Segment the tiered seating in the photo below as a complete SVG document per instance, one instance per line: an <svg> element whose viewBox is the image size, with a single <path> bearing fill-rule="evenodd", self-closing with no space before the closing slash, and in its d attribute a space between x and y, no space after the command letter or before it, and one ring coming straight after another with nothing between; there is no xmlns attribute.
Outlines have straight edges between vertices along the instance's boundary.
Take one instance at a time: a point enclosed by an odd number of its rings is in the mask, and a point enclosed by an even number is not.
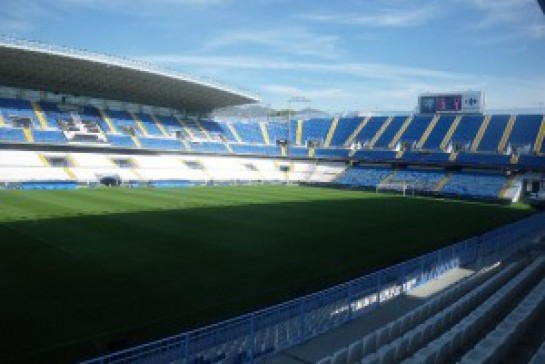
<svg viewBox="0 0 545 364"><path fill-rule="evenodd" d="M323 143L332 124L332 119L311 119L303 121L302 137L302 141L304 145L306 141L313 141Z"/></svg>
<svg viewBox="0 0 545 364"><path fill-rule="evenodd" d="M486 151L493 152L497 151L498 146L502 137L506 127L509 120L509 115L495 115L491 117L490 122L488 126L478 147L478 151Z"/></svg>
<svg viewBox="0 0 545 364"><path fill-rule="evenodd" d="M388 148L390 143L401 127L407 118L407 116L397 116L393 117L389 125L380 136L374 146L374 148L380 149L381 148L385 149Z"/></svg>
<svg viewBox="0 0 545 364"><path fill-rule="evenodd" d="M9 142L13 142L22 143L26 142L26 139L23 130L19 128L10 128L0 127L0 141Z"/></svg>
<svg viewBox="0 0 545 364"><path fill-rule="evenodd" d="M451 138L451 142L464 145L467 144L472 143L475 138L480 127L483 122L484 116L471 116L464 116L461 120L458 126L454 132Z"/></svg>
<svg viewBox="0 0 545 364"><path fill-rule="evenodd" d="M420 191L434 191L439 182L445 177L445 173L443 171L425 170L420 170L408 169L406 170L397 170L393 176L390 181L393 182L403 182L409 184L413 188L417 189Z"/></svg>
<svg viewBox="0 0 545 364"><path fill-rule="evenodd" d="M143 134L139 127L138 127L136 122L129 113L124 111L108 110L107 114L114 125L118 132L122 132L125 130L133 130L138 136Z"/></svg>
<svg viewBox="0 0 545 364"><path fill-rule="evenodd" d="M179 132L183 132L183 128L179 121L174 116L170 116L156 115L157 118L161 123L165 129L169 134Z"/></svg>
<svg viewBox="0 0 545 364"><path fill-rule="evenodd" d="M518 330L524 326L545 300L545 279L541 279L545 266L545 258L542 257L525 267L523 262L512 263L499 271L495 269L478 273L439 294L424 304L365 336L319 361L319 364L376 363L440 363L454 361L460 351L478 341L481 333L490 324L490 320L499 316L506 316L497 328L492 331L461 359L463 363L497 362L501 355L507 351ZM519 295L527 296L510 314L505 312L509 310L509 303Z"/></svg>
<svg viewBox="0 0 545 364"><path fill-rule="evenodd" d="M200 128L196 121L191 119L184 119L183 122L188 130L188 131L194 138L202 140L206 140L207 136L204 131Z"/></svg>
<svg viewBox="0 0 545 364"><path fill-rule="evenodd" d="M236 130L242 142L246 143L263 144L265 143L262 136L259 124L256 122L240 122L238 123L232 123L232 125Z"/></svg>
<svg viewBox="0 0 545 364"><path fill-rule="evenodd" d="M281 155L276 147L277 141L290 139L289 145L283 147L282 151L291 150L289 157L330 159L353 159L366 162L420 164L438 165L442 164L485 167L526 167L540 170L545 164L538 151L545 152L545 143L541 143L543 132L541 128L543 115L499 115L487 116L469 115L401 116L346 117L337 119L325 118L314 118L306 120L276 121L224 121L185 119L175 116L153 115L144 112L136 113L108 109L104 110L91 106L81 107L68 105L62 106L48 102L35 102L13 99L0 99L0 141L6 143L13 142L59 144L67 142L59 130L65 131L69 142L104 144L109 140L111 146L164 150L190 150L196 152L229 154L232 149L234 153L273 156ZM24 130L11 130L10 115L25 119L16 125ZM308 140L328 144L315 146L315 150L306 148ZM187 149L185 143L204 142ZM182 142L171 139L176 135ZM396 147L402 142L402 151ZM456 146L453 150L448 149L449 145Z"/></svg>
<svg viewBox="0 0 545 364"><path fill-rule="evenodd" d="M344 185L352 186L371 187L376 187L382 181L391 174L392 170L386 167L377 167L368 166L364 167L354 167L350 168L335 181L338 183Z"/></svg>
<svg viewBox="0 0 545 364"><path fill-rule="evenodd" d="M487 336L483 339L470 351L461 360L462 363L478 363L490 361L499 361L513 344L524 329L532 325L531 321L545 304L545 277L541 281L493 331L489 332ZM508 303L504 301L504 306ZM495 303L491 300L490 304ZM510 282L511 285L516 282ZM514 291L511 296L515 295Z"/></svg>
<svg viewBox="0 0 545 364"><path fill-rule="evenodd" d="M378 117L371 117L364 127L360 131L355 137L353 142L360 143L364 145L371 141L386 121L389 118L380 116Z"/></svg>
<svg viewBox="0 0 545 364"><path fill-rule="evenodd" d="M41 128L40 124L38 120L30 102L26 100L16 99L6 99L0 98L0 107L3 118L8 126L10 126L9 122L12 117L30 119L32 124L33 128Z"/></svg>
<svg viewBox="0 0 545 364"><path fill-rule="evenodd" d="M277 140L286 140L288 132L287 131L287 126L285 123L279 122L267 122L267 131L269 135L270 143L275 144Z"/></svg>
<svg viewBox="0 0 545 364"><path fill-rule="evenodd" d="M61 119L65 119L69 117L69 114L66 113L59 110L56 104L48 102L37 102L42 111L44 112L48 127L51 128L58 128L57 120Z"/></svg>
<svg viewBox="0 0 545 364"><path fill-rule="evenodd" d="M65 137L62 131L56 130L33 130L32 132L34 139L34 143L55 144L66 144L67 142Z"/></svg>
<svg viewBox="0 0 545 364"><path fill-rule="evenodd" d="M512 145L523 146L530 146L532 148L538 134L539 130L543 117L542 115L518 115L516 120L517 120L508 139L508 143Z"/></svg>
<svg viewBox="0 0 545 364"><path fill-rule="evenodd" d="M507 180L504 175L491 173L467 172L461 172L454 174L447 184L442 188L441 193L459 196L465 196L479 198L485 198L496 199Z"/></svg>
<svg viewBox="0 0 545 364"><path fill-rule="evenodd" d="M532 358L530 363L528 364L540 364L545 362L545 340L543 343L537 351ZM545 291L545 288L543 288L543 291Z"/></svg>
<svg viewBox="0 0 545 364"><path fill-rule="evenodd" d="M361 122L362 118L340 118L336 129L331 141L330 146L336 146L340 147L344 145L344 144Z"/></svg>
<svg viewBox="0 0 545 364"><path fill-rule="evenodd" d="M433 130L432 130L425 143L423 144L422 149L427 150L439 150L441 143L445 137L448 131L454 122L455 116L449 115L442 115L439 119Z"/></svg>
<svg viewBox="0 0 545 364"><path fill-rule="evenodd" d="M150 115L143 113L139 113L135 115L137 116L142 123L149 136L163 136L163 134L154 121Z"/></svg>
<svg viewBox="0 0 545 364"><path fill-rule="evenodd" d="M418 142L418 141L423 134L427 127L433 119L433 116L415 116L404 133L403 134L400 139L401 142L410 143Z"/></svg>

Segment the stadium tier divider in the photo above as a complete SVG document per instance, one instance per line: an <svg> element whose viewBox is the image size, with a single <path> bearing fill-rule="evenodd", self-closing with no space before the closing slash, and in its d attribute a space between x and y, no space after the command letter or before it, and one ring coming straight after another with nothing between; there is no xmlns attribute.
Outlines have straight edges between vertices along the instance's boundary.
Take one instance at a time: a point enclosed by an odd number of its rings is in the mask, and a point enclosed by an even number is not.
<svg viewBox="0 0 545 364"><path fill-rule="evenodd" d="M354 280L268 308L247 314L212 325L86 361L87 364L132 362L229 363L255 362L278 352L302 343L363 315L368 315L387 301L424 284L457 267L472 266L476 272L488 267L493 267L518 253L526 251L534 239L543 236L543 221L545 214L540 213L486 233L477 238L472 238L393 266L375 272ZM446 318L454 319L484 300L496 299L502 302L543 268L543 258L524 268L521 262L509 264L498 272L479 274L444 292L402 320L382 328L377 338L384 348L390 338L399 337L403 330L414 330L415 337L433 339L445 331L441 323ZM496 289L522 269L509 287L505 286L495 293ZM382 350L380 355L392 357L396 352L390 348ZM425 342L413 343L414 352L420 349ZM446 310L457 310L447 314ZM346 354L339 354L341 360Z"/></svg>

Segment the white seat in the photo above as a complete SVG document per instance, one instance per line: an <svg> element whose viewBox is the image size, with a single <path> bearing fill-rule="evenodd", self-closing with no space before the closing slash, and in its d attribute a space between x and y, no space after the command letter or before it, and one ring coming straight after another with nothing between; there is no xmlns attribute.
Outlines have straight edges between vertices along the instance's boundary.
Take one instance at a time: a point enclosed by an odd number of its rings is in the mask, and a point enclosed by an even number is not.
<svg viewBox="0 0 545 364"><path fill-rule="evenodd" d="M366 336L363 340L362 357L364 357L370 354L371 354L377 350L377 336L378 336L376 332L375 332L370 335Z"/></svg>
<svg viewBox="0 0 545 364"><path fill-rule="evenodd" d="M316 363L318 364L332 364L332 359L329 355L328 357L323 358Z"/></svg>
<svg viewBox="0 0 545 364"><path fill-rule="evenodd" d="M359 340L349 345L348 349L348 353L347 362L350 364L354 363L358 363L361 359L362 357L363 341Z"/></svg>
<svg viewBox="0 0 545 364"><path fill-rule="evenodd" d="M333 356L331 363L332 364L347 364L348 350L345 348L342 349L338 350Z"/></svg>

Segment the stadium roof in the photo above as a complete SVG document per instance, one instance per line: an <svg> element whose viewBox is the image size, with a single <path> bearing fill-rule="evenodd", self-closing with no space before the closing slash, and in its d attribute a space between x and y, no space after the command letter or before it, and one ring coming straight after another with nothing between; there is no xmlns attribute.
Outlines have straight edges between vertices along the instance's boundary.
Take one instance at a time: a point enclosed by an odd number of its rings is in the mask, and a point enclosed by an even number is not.
<svg viewBox="0 0 545 364"><path fill-rule="evenodd" d="M259 97L252 93L158 67L148 63L102 54L2 36L0 36L0 86L26 88L84 96L166 107L193 112L207 112L217 108L259 102Z"/></svg>

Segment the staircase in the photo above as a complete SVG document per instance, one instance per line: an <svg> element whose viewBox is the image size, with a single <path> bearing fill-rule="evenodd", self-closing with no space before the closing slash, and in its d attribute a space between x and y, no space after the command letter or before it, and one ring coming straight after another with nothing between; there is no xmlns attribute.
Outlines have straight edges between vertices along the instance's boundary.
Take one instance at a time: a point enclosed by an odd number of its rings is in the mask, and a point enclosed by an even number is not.
<svg viewBox="0 0 545 364"><path fill-rule="evenodd" d="M207 140L212 141L213 139L208 132L204 127L199 120L195 120L195 123L200 131L204 134Z"/></svg>
<svg viewBox="0 0 545 364"><path fill-rule="evenodd" d="M233 136L238 143L242 143L242 141L238 133L234 127L234 125L230 123L226 123L227 126Z"/></svg>
<svg viewBox="0 0 545 364"><path fill-rule="evenodd" d="M486 116L483 121L480 127L476 137L471 146L471 150L472 152L476 152L483 137L488 126L490 122L491 116Z"/></svg>
<svg viewBox="0 0 545 364"><path fill-rule="evenodd" d="M498 146L498 151L499 153L503 153L504 151L516 121L516 116L512 115L509 120L507 124L504 132Z"/></svg>
<svg viewBox="0 0 545 364"><path fill-rule="evenodd" d="M184 139L180 139L180 140L184 146L186 150L187 151L191 151L191 147L189 142L188 141Z"/></svg>
<svg viewBox="0 0 545 364"><path fill-rule="evenodd" d="M26 126L23 130L25 137L28 143L34 143L34 138L31 129L27 127Z"/></svg>
<svg viewBox="0 0 545 364"><path fill-rule="evenodd" d="M131 116L135 121L137 126L141 132L143 136L148 136L148 133L144 125L140 119L135 114L131 112L130 114Z"/></svg>
<svg viewBox="0 0 545 364"><path fill-rule="evenodd" d="M334 117L323 145L325 147L329 147L331 143L331 141L334 135L336 129L339 122L339 118L338 117Z"/></svg>
<svg viewBox="0 0 545 364"><path fill-rule="evenodd" d="M288 153L287 152L287 148L286 144L281 144L281 154L283 157L287 157Z"/></svg>
<svg viewBox="0 0 545 364"><path fill-rule="evenodd" d="M437 184L435 187L435 192L440 192L443 188L450 180L452 178L453 172L446 174Z"/></svg>
<svg viewBox="0 0 545 364"><path fill-rule="evenodd" d="M158 129L159 129L163 136L168 137L168 133L167 132L160 121L155 115L151 114L151 118L155 124Z"/></svg>
<svg viewBox="0 0 545 364"><path fill-rule="evenodd" d="M520 156L519 155L519 154L514 153L513 155L512 153L510 160L510 164L517 164Z"/></svg>
<svg viewBox="0 0 545 364"><path fill-rule="evenodd" d="M38 102L34 101L32 101L31 104L33 108L39 122L43 130L48 128L47 120L43 111L40 106Z"/></svg>
<svg viewBox="0 0 545 364"><path fill-rule="evenodd" d="M194 134L191 130L187 123L181 118L178 118L178 120L180 124L185 132L192 140L195 139L195 135Z"/></svg>
<svg viewBox="0 0 545 364"><path fill-rule="evenodd" d="M133 141L133 142L137 148L141 148L141 144L137 137L135 136L131 136L131 138Z"/></svg>
<svg viewBox="0 0 545 364"><path fill-rule="evenodd" d="M269 135L267 129L267 127L265 122L260 122L259 124L261 132L264 142L266 145L270 145L270 140Z"/></svg>
<svg viewBox="0 0 545 364"><path fill-rule="evenodd" d="M5 126L5 122L3 117L0 113L0 127Z"/></svg>
<svg viewBox="0 0 545 364"><path fill-rule="evenodd" d="M449 161L456 161L457 157L459 153L460 152L451 152L450 156L449 157Z"/></svg>
<svg viewBox="0 0 545 364"><path fill-rule="evenodd" d="M545 115L542 120L540 128L534 144L534 153L538 154L541 153L542 146L544 137L545 137Z"/></svg>
<svg viewBox="0 0 545 364"><path fill-rule="evenodd" d="M297 120L296 140L296 145L302 145L303 124L303 120Z"/></svg>
<svg viewBox="0 0 545 364"><path fill-rule="evenodd" d="M440 149L444 151L445 151L455 131L460 123L462 116L458 115L455 119L451 125L440 145Z"/></svg>
<svg viewBox="0 0 545 364"><path fill-rule="evenodd" d="M73 180L77 180L77 177L73 171L68 167L63 167L64 172L66 173L69 178Z"/></svg>
<svg viewBox="0 0 545 364"><path fill-rule="evenodd" d="M389 146L390 149L393 149L409 126L413 119L413 116L409 116L404 122L390 143Z"/></svg>
<svg viewBox="0 0 545 364"><path fill-rule="evenodd" d="M370 119L370 117L365 117L360 123L351 134L347 139L344 144L345 147L348 147L353 141L369 121Z"/></svg>
<svg viewBox="0 0 545 364"><path fill-rule="evenodd" d="M429 136L435 127L438 122L440 117L439 115L435 115L427 127L419 141L418 140L417 147L418 149L422 149L423 146L426 142Z"/></svg>
<svg viewBox="0 0 545 364"><path fill-rule="evenodd" d="M228 142L223 142L224 145L229 152L230 153L234 153L231 147Z"/></svg>
<svg viewBox="0 0 545 364"><path fill-rule="evenodd" d="M311 147L309 147L308 156L308 157L313 158L314 158L315 154L315 147L313 146Z"/></svg>
<svg viewBox="0 0 545 364"><path fill-rule="evenodd" d="M131 171L137 178L137 179L141 181L145 180L144 176L139 172L137 168L132 168Z"/></svg>
<svg viewBox="0 0 545 364"><path fill-rule="evenodd" d="M371 140L368 146L368 148L373 148L376 143L385 131L392 121L393 119L393 117L388 117L380 128L375 135Z"/></svg>
<svg viewBox="0 0 545 364"><path fill-rule="evenodd" d="M49 167L50 165L49 161L47 159L44 155L40 153L36 153L40 161L41 161L44 166Z"/></svg>
<svg viewBox="0 0 545 364"><path fill-rule="evenodd" d="M396 154L396 159L400 159L402 158L405 151L403 150L399 150Z"/></svg>
<svg viewBox="0 0 545 364"><path fill-rule="evenodd" d="M500 191L498 195L499 198L502 199L508 199L507 192L508 192L510 188L514 187L513 184L514 180L515 182L515 178L514 176L510 176L507 180L505 184Z"/></svg>
<svg viewBox="0 0 545 364"><path fill-rule="evenodd" d="M108 126L110 132L115 133L117 133L117 131L113 123L107 114L105 110L101 109L99 109L99 112L101 116L104 121Z"/></svg>

